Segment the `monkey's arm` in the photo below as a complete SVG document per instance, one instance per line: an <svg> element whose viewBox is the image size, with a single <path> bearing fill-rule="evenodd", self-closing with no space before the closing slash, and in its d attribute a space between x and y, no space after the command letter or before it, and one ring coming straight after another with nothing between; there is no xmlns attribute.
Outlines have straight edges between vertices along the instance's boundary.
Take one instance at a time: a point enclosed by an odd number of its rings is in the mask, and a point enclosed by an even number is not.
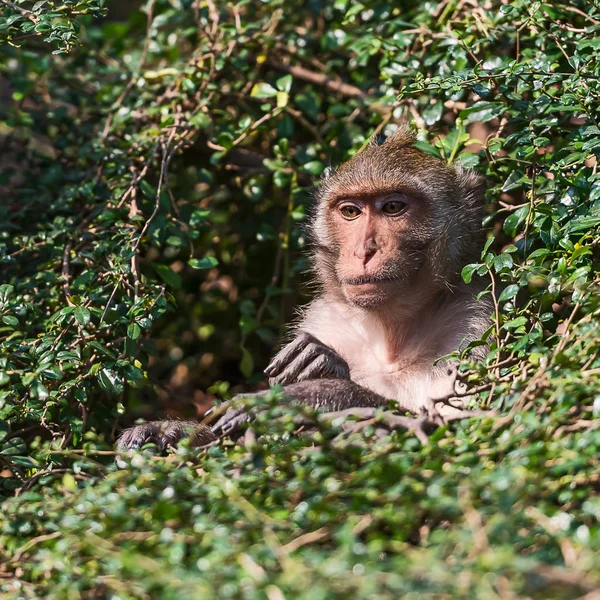
<svg viewBox="0 0 600 600"><path fill-rule="evenodd" d="M300 332L293 341L286 345L272 360L265 370L265 374L269 377L269 382L272 386L276 384L285 385L316 379L350 379L349 367L345 360L329 347L322 343L315 337L305 332Z"/></svg>
<svg viewBox="0 0 600 600"><path fill-rule="evenodd" d="M286 396L293 400L301 403L332 410L341 405L337 393L328 382L343 379L349 380L349 368L347 363L335 352L308 333L302 332L275 356L265 371L271 385L287 385L285 392ZM169 446L175 446L180 439L191 435L191 445L202 446L218 439L209 427L192 422L164 420L146 423L123 430L117 442L117 449L122 450L137 450L147 443L156 444L161 452ZM228 410L219 420L214 431L221 435L232 430L250 418L243 408L235 407L235 401L239 396L222 408ZM364 391L366 404L351 404L342 406L370 406L368 395L378 396L361 387ZM318 379L324 382L322 386L306 386L294 387L301 382L306 383ZM356 389L352 388L351 397L360 402ZM265 395L265 391L250 396ZM338 378L326 380L320 378Z"/></svg>
<svg viewBox="0 0 600 600"><path fill-rule="evenodd" d="M293 403L300 404L324 411L337 411L352 408L378 408L387 406L388 402L384 397L372 391L367 389L348 379L313 379L292 384L284 387L284 397ZM252 417L252 411L248 411L244 406L235 407L235 398L230 402L234 405L227 408L226 412L211 426L212 432L218 436L226 435L237 429L243 423L249 421ZM266 391L259 394L264 395Z"/></svg>
<svg viewBox="0 0 600 600"><path fill-rule="evenodd" d="M376 409L386 408L390 402L382 396L350 380L334 379L307 380L284 387L285 398L291 402L313 407L324 413L323 418L355 416L361 419L377 420L385 429L391 430L400 428L413 430L419 439L423 442L427 440L426 428L434 428L442 423L474 416L489 414L481 411L467 411L444 402L445 398L432 396L415 411L419 413L419 417L400 416L391 411L383 411L380 415ZM234 433L242 424L251 420L261 408L257 407L249 408L238 403L243 397L264 396L269 392L246 394L235 398L221 407L225 411L212 426L201 423L174 421L158 421L136 426L124 431L120 437L117 446L119 450L136 450L146 443L155 443L161 451L170 446L174 446L180 439L189 436L191 447L205 447L216 442L223 436ZM350 431L354 429L351 425L344 428ZM355 429L360 429L360 424L356 424Z"/></svg>
<svg viewBox="0 0 600 600"><path fill-rule="evenodd" d="M179 440L189 436L191 446L195 447L208 445L225 435L234 431L243 423L251 420L256 411L239 404L240 400L245 397L265 396L268 392L260 392L256 394L244 394L236 397L222 406L225 411L212 426L189 421L156 421L142 424L124 430L117 441L117 449L122 451L136 450L148 443L156 444L161 452L169 446L175 446ZM322 379L305 381L289 385L284 388L284 395L289 401L327 411L336 411L354 407L375 408L387 406L387 399L349 380L333 379Z"/></svg>
<svg viewBox="0 0 600 600"><path fill-rule="evenodd" d="M481 411L468 411L447 403L445 397L432 396L412 412L417 413L418 417L401 416L392 410L376 410L388 408L390 403L385 397L350 380L322 379L301 382L284 387L284 395L290 402L313 407L321 412L324 419L354 417L380 423L385 430L404 429L412 430L422 442L426 442L428 438L426 430L451 421L487 414ZM250 421L259 409L257 406L249 410L244 406L235 406L235 398L225 412L211 427L212 434L221 437L234 433L244 423ZM356 423L356 427L349 423L343 427L347 432L360 429L363 425ZM268 393L261 391L260 396Z"/></svg>

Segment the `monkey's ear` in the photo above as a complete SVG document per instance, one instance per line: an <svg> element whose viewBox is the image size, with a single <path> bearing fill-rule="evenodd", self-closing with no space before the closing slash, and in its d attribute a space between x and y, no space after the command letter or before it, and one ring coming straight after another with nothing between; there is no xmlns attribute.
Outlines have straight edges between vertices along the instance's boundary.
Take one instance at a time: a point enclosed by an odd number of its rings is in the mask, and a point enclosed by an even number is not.
<svg viewBox="0 0 600 600"><path fill-rule="evenodd" d="M456 167L457 181L463 198L471 205L481 206L484 202L484 197L487 186L486 179L482 176L475 172L464 168L465 167Z"/></svg>

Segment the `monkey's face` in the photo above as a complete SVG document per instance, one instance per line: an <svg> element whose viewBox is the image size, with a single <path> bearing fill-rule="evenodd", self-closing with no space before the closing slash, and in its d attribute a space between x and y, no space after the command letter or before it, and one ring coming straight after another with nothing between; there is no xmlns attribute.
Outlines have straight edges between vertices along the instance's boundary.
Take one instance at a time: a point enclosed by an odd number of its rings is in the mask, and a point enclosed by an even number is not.
<svg viewBox="0 0 600 600"><path fill-rule="evenodd" d="M365 308L378 307L385 310L391 300L397 307L426 303L439 289L450 288L459 276L460 269L479 254L484 184L482 178L422 152L415 147L416 139L407 127L401 128L382 145L370 144L322 181L317 194L316 210L310 229L314 245L314 269L325 292Z"/></svg>
<svg viewBox="0 0 600 600"><path fill-rule="evenodd" d="M428 207L425 199L412 197L399 191L370 197L347 198L333 201L329 207L329 232L338 252L335 270L342 292L349 302L367 308L379 306L391 300L401 299L410 292L411 282L415 281L426 262L426 249L430 236L428 224Z"/></svg>

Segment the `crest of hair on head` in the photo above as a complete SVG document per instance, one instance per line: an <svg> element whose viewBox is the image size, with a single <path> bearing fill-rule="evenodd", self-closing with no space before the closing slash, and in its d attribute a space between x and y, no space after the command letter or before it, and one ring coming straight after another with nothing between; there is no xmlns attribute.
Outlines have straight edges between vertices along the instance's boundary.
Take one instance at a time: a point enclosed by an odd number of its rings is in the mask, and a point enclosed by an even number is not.
<svg viewBox="0 0 600 600"><path fill-rule="evenodd" d="M414 145L417 140L417 133L414 127L406 122L404 122L399 125L397 129L380 144L378 141L378 136L371 137L367 146L380 146L382 145L398 147L405 147Z"/></svg>

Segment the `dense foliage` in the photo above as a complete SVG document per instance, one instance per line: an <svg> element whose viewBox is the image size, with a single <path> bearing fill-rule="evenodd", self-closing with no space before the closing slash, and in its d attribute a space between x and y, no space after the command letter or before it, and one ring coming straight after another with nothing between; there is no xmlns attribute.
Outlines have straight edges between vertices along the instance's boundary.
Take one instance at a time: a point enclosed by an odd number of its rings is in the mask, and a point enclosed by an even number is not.
<svg viewBox="0 0 600 600"><path fill-rule="evenodd" d="M90 0L60 3L0 0L0 238L0 488L7 497L0 512L0 591L8 598L400 598L593 598L600 586L600 307L598 291L600 108L600 3L594 1L448 0L441 2L253 2L150 0L140 7ZM464 267L463 279L484 278L496 305L488 336L491 352L482 365L464 363L463 376L498 415L438 429L424 446L408 431L377 439L372 425L350 436L306 413L319 429L311 436L294 436L293 411L273 407L240 447L225 443L199 455L182 448L166 458L137 454L126 469L116 469L110 448L116 429L138 415L198 415L217 397L263 385L262 370L295 306L308 298L303 224L310 210L310 190L324 169L356 153L374 135L387 134L408 117L420 130L419 147L450 162L459 161L484 173L489 181L486 223L490 233L479 263Z"/></svg>

